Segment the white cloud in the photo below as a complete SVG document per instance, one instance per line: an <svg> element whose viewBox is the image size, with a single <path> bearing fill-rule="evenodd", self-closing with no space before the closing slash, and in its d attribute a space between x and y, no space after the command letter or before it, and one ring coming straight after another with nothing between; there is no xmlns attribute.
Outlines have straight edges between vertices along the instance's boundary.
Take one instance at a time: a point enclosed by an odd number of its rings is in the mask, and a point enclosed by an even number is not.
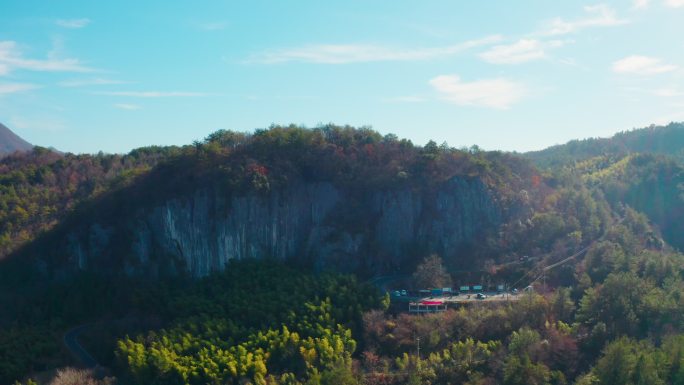
<svg viewBox="0 0 684 385"><path fill-rule="evenodd" d="M132 97L141 98L154 98L177 97L194 97L209 96L210 94L206 93L194 92L172 91L168 92L154 91L114 91L112 92L98 92L92 93L97 95L118 96Z"/></svg>
<svg viewBox="0 0 684 385"><path fill-rule="evenodd" d="M534 39L522 39L514 43L506 45L497 45L484 52L479 55L485 61L496 64L515 64L546 58L545 49L561 47L565 42L556 40L545 42Z"/></svg>
<svg viewBox="0 0 684 385"><path fill-rule="evenodd" d="M662 63L662 59L637 55L632 55L619 60L613 63L613 71L617 73L644 75L650 75L664 73L674 71L679 68L675 65Z"/></svg>
<svg viewBox="0 0 684 385"><path fill-rule="evenodd" d="M62 87L78 87L91 86L104 85L123 84L130 83L124 81L102 78L91 78L87 79L75 79L62 81L56 84Z"/></svg>
<svg viewBox="0 0 684 385"><path fill-rule="evenodd" d="M501 41L502 37L495 35L476 40L468 41L458 44L440 47L426 48L398 48L368 44L327 44L309 45L297 48L268 51L253 55L246 62L270 64L289 62L303 62L325 64L338 64L385 61L407 61L426 60L453 55L468 49L480 46L489 45Z"/></svg>
<svg viewBox="0 0 684 385"><path fill-rule="evenodd" d="M633 9L643 9L648 8L650 4L650 0L633 0Z"/></svg>
<svg viewBox="0 0 684 385"><path fill-rule="evenodd" d="M27 91L35 89L40 87L36 85L32 84L20 83L0 83L0 96L14 93Z"/></svg>
<svg viewBox="0 0 684 385"><path fill-rule="evenodd" d="M619 18L614 9L604 4L600 4L583 7L588 16L583 18L571 21L567 21L559 17L550 21L543 34L552 35L562 35L577 32L583 29L591 27L605 27L621 25L629 22L628 20Z"/></svg>
<svg viewBox="0 0 684 385"><path fill-rule="evenodd" d="M12 41L0 41L0 75L5 75L16 69L24 70L48 72L92 72L96 70L85 66L77 59L60 59L56 53L57 48L48 54L48 58L44 60L24 58L16 42Z"/></svg>
<svg viewBox="0 0 684 385"><path fill-rule="evenodd" d="M61 19L56 21L57 25L65 28L76 29L82 28L86 26L91 23L91 20L87 18L81 18L79 19Z"/></svg>
<svg viewBox="0 0 684 385"><path fill-rule="evenodd" d="M125 110L138 110L142 108L141 106L133 104L119 103L121 104L114 104L114 107Z"/></svg>
<svg viewBox="0 0 684 385"><path fill-rule="evenodd" d="M684 7L684 0L665 0L665 5L669 7L676 8Z"/></svg>
<svg viewBox="0 0 684 385"><path fill-rule="evenodd" d="M439 92L442 94L441 98L454 104L465 106L477 106L488 107L498 109L508 109L512 105L521 100L527 93L527 89L523 84L500 78L476 80L471 82L463 82L459 76L455 75L441 75L430 80L430 84Z"/></svg>
<svg viewBox="0 0 684 385"><path fill-rule="evenodd" d="M684 96L684 91L679 90L674 88L661 88L653 91L652 92L654 95L662 97L677 97Z"/></svg>

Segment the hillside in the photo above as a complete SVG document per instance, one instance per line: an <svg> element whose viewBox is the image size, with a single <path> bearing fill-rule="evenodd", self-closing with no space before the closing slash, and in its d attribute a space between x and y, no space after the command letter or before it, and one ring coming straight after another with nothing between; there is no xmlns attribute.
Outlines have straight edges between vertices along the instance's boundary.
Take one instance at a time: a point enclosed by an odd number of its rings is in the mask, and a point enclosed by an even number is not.
<svg viewBox="0 0 684 385"><path fill-rule="evenodd" d="M330 269L369 274L403 271L416 263L416 256L434 252L445 256L453 266L473 265L477 259L497 247L498 227L532 211L531 197L545 193L534 169L526 162L501 153L473 153L430 145L423 147L369 130L330 126L312 130L295 127L275 127L250 135L220 131L193 146L157 153L160 158L137 158L132 154L122 157L55 157L55 164L38 156L27 163L46 162L42 167L76 180L68 191L76 191L83 204L72 204L73 211L52 210L56 226L35 242L15 242L11 232L7 236L7 253L24 243L21 255L38 258L53 271L80 269L147 275L188 273L198 277L223 269L229 260L250 258L294 260L317 269ZM44 186L45 178L24 178L28 187ZM63 171L64 159L74 163L72 167L83 172ZM11 214L10 223L21 223L22 216ZM525 189L528 201L521 198L520 191ZM32 206L40 212L42 201ZM69 200L65 194L56 201ZM85 178L81 187L78 174Z"/></svg>
<svg viewBox="0 0 684 385"><path fill-rule="evenodd" d="M553 146L541 151L523 154L526 158L530 159L541 168L555 175L561 173L570 174L601 190L614 209L627 205L647 215L652 222L670 244L684 250L684 242L679 235L684 229L680 220L684 203L682 192L684 184L684 123L671 123L666 126L653 126L619 133L610 138L597 138L571 141L563 145Z"/></svg>
<svg viewBox="0 0 684 385"><path fill-rule="evenodd" d="M10 154L17 151L29 151L33 146L21 138L0 122L0 158L4 155Z"/></svg>
<svg viewBox="0 0 684 385"><path fill-rule="evenodd" d="M633 153L646 153L670 156L680 161L684 161L684 123L671 123L665 126L654 126L617 133L612 138L594 138L579 140L573 140L565 144L553 146L543 150L525 153L524 156L532 160L542 168L553 168L571 164L575 162L598 156L608 155L617 158Z"/></svg>
<svg viewBox="0 0 684 385"><path fill-rule="evenodd" d="M681 378L684 332L684 255L678 252L684 168L669 156L653 154L597 155L542 172L529 160L513 154L455 149L430 142L425 146L363 128L329 125L310 129L294 126L275 126L249 134L221 130L189 146L141 148L125 155L64 155L40 148L0 159L0 206L3 254L0 269L0 361L0 382L10 383L42 371L76 364L60 340L65 332L83 326L82 344L114 378L96 379L97 371L60 371L56 377L83 376L94 384L363 384L545 384L676 383ZM379 277L384 289L412 289L479 284L487 288L510 287L506 299L494 291L489 294L499 301L478 301L434 315L406 314L406 301L369 285ZM630 380L615 380L614 365Z"/></svg>

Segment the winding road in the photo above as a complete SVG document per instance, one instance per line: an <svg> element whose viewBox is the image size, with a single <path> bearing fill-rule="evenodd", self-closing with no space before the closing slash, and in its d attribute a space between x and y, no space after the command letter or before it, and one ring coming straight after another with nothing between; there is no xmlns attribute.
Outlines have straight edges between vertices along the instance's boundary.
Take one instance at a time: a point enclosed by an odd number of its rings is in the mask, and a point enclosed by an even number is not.
<svg viewBox="0 0 684 385"><path fill-rule="evenodd" d="M85 324L74 327L66 332L63 337L63 341L68 350L87 368L97 368L99 365L95 358L85 350L79 342L78 338L82 332L93 326L93 324Z"/></svg>

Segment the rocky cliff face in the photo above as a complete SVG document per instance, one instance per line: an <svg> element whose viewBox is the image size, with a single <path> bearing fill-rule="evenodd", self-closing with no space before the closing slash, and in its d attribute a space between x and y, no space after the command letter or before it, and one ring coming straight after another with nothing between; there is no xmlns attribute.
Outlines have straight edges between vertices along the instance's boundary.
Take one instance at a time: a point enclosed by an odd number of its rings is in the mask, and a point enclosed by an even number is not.
<svg viewBox="0 0 684 385"><path fill-rule="evenodd" d="M496 230L503 219L501 209L486 185L476 178L453 178L432 191L401 189L370 193L361 197L355 196L329 183L297 183L279 192L233 196L210 186L197 190L191 195L169 200L150 208L128 215L126 222L114 224L92 222L65 236L60 247L68 257L69 266L81 269L120 269L129 274L164 274L185 271L194 276L204 276L213 271L224 269L231 259L256 258L295 259L313 264L318 269L333 268L337 270L363 272L367 274L392 272L409 260L425 253L436 252L447 259L463 257L463 252ZM351 216L341 215L353 207L357 214Z"/></svg>

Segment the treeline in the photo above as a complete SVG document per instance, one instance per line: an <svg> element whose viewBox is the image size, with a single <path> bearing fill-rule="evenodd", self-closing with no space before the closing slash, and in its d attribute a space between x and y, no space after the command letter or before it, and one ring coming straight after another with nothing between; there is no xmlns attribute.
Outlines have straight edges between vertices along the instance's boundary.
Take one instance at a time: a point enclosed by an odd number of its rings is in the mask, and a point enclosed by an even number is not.
<svg viewBox="0 0 684 385"><path fill-rule="evenodd" d="M643 153L668 156L679 161L684 161L684 123L673 123L663 126L654 126L617 133L612 138L592 138L580 140L573 140L565 144L553 146L543 150L525 153L524 156L532 160L540 167L546 169L558 169L588 159L601 156L610 156L618 159L630 154Z"/></svg>

